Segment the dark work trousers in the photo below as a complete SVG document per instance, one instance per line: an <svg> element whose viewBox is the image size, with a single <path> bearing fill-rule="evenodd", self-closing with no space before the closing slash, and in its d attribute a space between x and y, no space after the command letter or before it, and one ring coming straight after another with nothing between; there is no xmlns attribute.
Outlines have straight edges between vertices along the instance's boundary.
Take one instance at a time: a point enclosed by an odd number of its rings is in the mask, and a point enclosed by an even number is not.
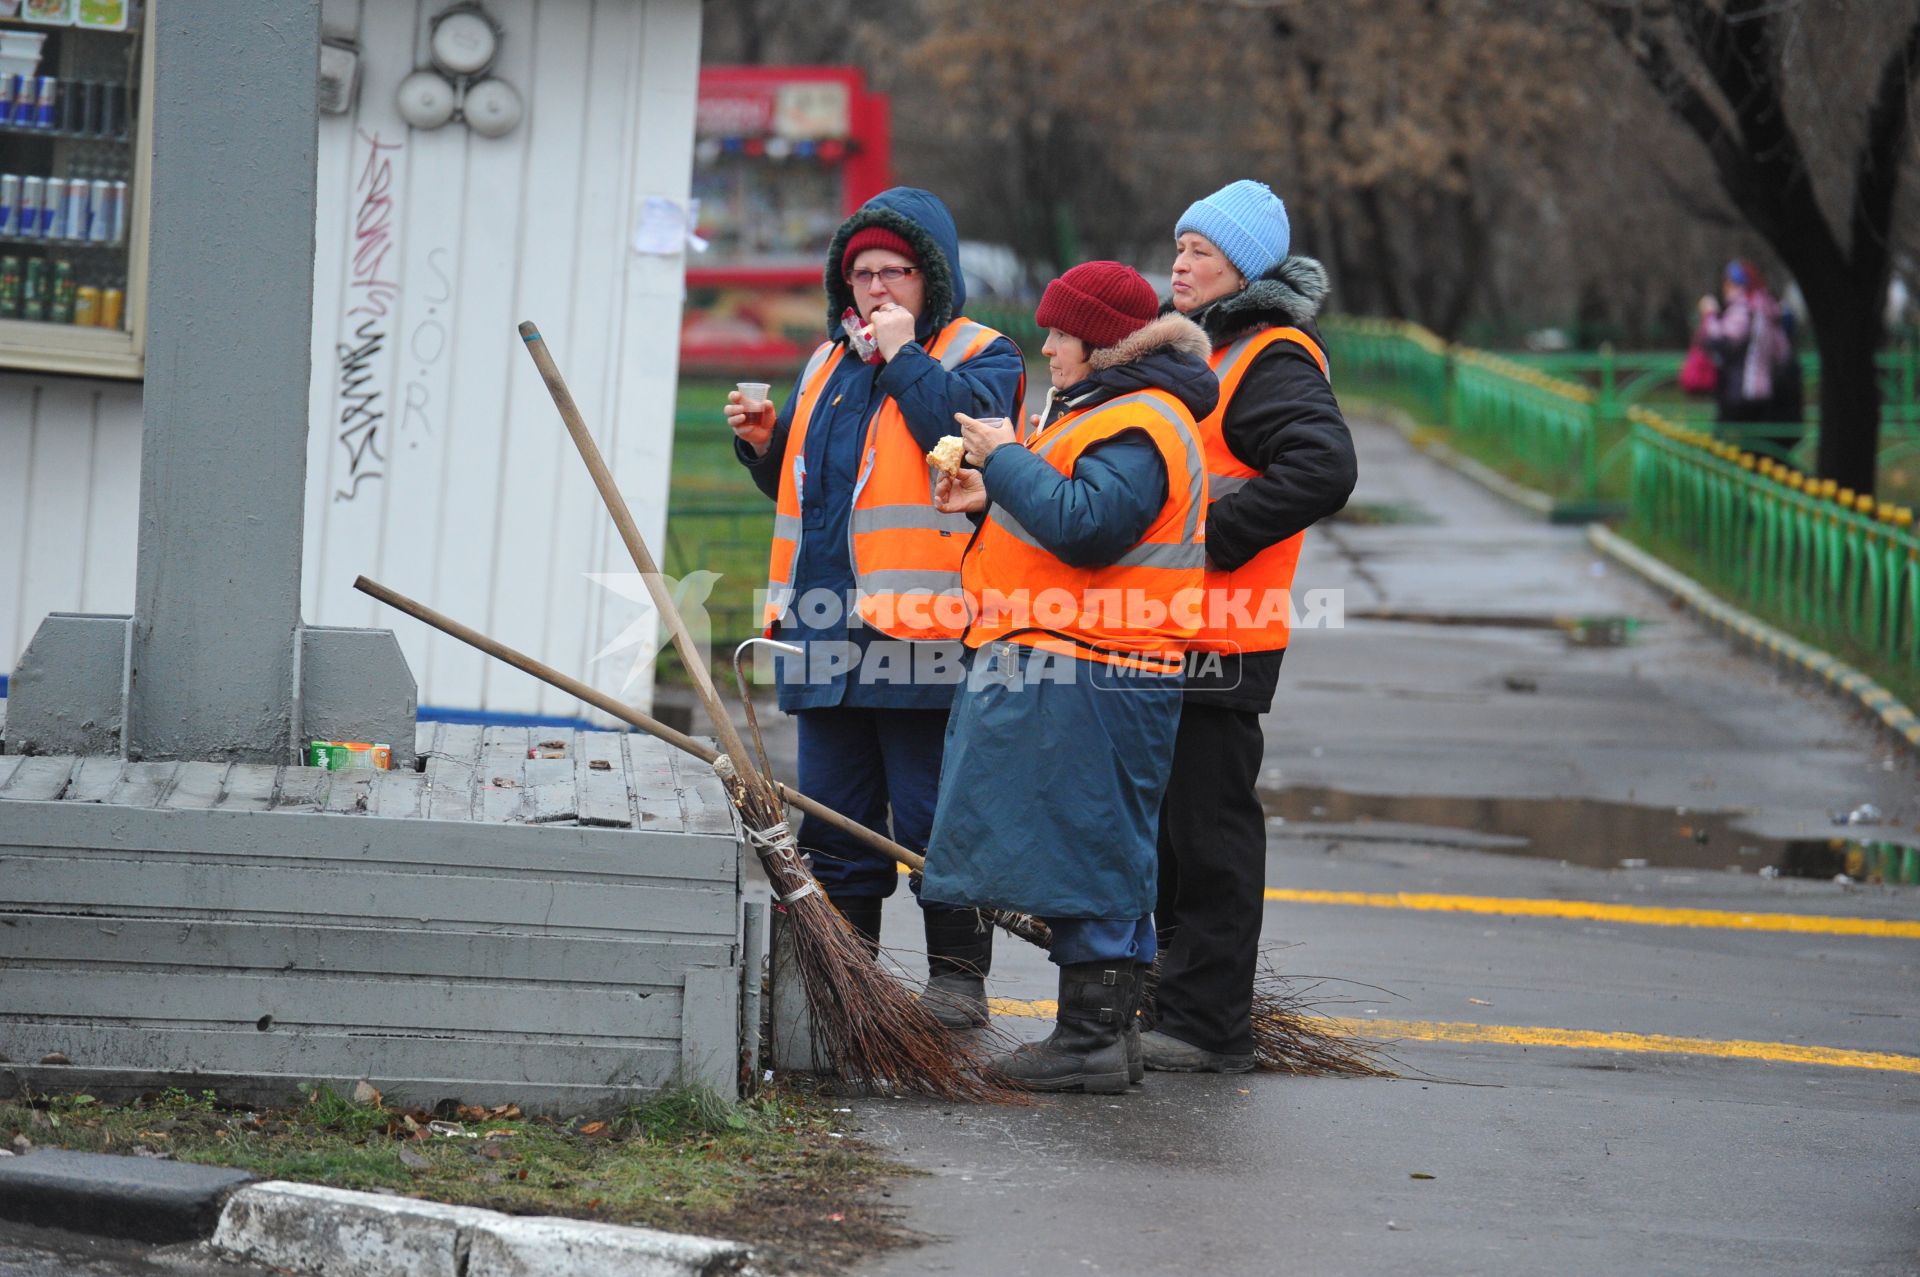
<svg viewBox="0 0 1920 1277"><path fill-rule="evenodd" d="M1156 915L1163 956L1157 995L1157 1029L1173 1038L1216 1053L1245 1054L1254 1051L1250 1014L1264 904L1265 868L1265 816L1256 792L1264 745L1259 713L1186 702L1183 706L1170 782L1162 805L1159 835L1159 891Z"/></svg>
<svg viewBox="0 0 1920 1277"><path fill-rule="evenodd" d="M834 707L798 711L798 789L810 797L878 832L890 833L894 840L917 852L924 852L934 816L948 710ZM813 871L831 898L884 898L894 893L901 878L895 861L852 835L810 818L802 826L799 843L812 857Z"/></svg>

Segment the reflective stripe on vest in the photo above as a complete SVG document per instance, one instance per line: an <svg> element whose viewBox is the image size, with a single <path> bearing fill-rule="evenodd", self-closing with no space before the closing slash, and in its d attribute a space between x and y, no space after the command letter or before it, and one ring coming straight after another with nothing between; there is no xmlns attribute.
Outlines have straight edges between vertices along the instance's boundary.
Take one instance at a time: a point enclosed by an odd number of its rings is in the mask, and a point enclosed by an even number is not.
<svg viewBox="0 0 1920 1277"><path fill-rule="evenodd" d="M937 472L927 463L896 402L887 397L869 424L853 493L848 528L848 551L856 582L855 604L866 623L893 637L924 640L957 638L964 626L959 565L974 526L965 514L943 514L932 506ZM792 578L800 541L806 432L819 400L846 350L843 343L826 343L815 351L801 377L801 392L790 423L786 447L799 467L782 473L763 622L769 633L793 602ZM964 318L951 322L927 345L927 353L949 371L955 370L1001 337L996 330Z"/></svg>
<svg viewBox="0 0 1920 1277"><path fill-rule="evenodd" d="M1206 573L1206 616L1191 646L1204 650L1256 652L1286 648L1290 638L1291 588L1300 552L1303 533L1270 546L1231 573L1208 566ZM1197 425L1205 449L1210 501L1231 496L1261 474L1234 455L1224 440L1224 419L1234 395L1261 352L1281 341L1291 342L1308 352L1325 377L1330 375L1327 357L1313 337L1298 328L1274 327L1248 335L1213 353L1210 361L1220 381L1220 398L1214 411Z"/></svg>
<svg viewBox="0 0 1920 1277"><path fill-rule="evenodd" d="M1128 394L1093 408L1064 414L1034 441L1033 453L1067 476L1087 450L1122 433L1143 430L1152 439L1171 480L1166 501L1142 540L1111 565L1076 569L1051 553L1004 507L992 505L964 563L969 603L977 612L965 638L973 648L1002 639L1098 661L1163 673L1176 672L1194 625L1204 566L1203 532L1206 485L1202 451L1183 407L1162 390Z"/></svg>

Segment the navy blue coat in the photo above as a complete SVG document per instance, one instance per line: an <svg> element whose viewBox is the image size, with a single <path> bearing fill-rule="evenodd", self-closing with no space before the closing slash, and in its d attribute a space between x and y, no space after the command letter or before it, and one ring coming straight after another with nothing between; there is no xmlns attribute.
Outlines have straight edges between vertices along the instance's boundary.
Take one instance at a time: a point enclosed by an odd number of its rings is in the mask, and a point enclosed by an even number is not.
<svg viewBox="0 0 1920 1277"><path fill-rule="evenodd" d="M842 250L855 230L881 224L907 239L926 273L927 297L912 341L888 363L871 366L843 356L824 388L806 433L801 546L791 579L797 597L814 590L831 591L842 603L832 621L788 612L776 634L787 642L853 644L862 655L857 670L811 679L799 660L780 659L779 705L786 711L831 707L945 709L955 692L951 681L913 682L914 648L939 647L942 667L959 668L959 644L909 644L847 622L855 583L850 554L849 521L861 452L872 420L888 397L896 402L915 441L924 451L958 429L952 415L1017 417L1024 361L1013 341L1001 338L951 372L926 353L925 344L963 310L967 292L958 264L957 230L942 202L926 191L900 186L876 196L845 222L829 250L826 277L830 338L845 341L838 318L853 298L838 269ZM738 440L735 453L762 492L775 498L786 457L792 413L801 389L798 378L778 413L768 452L758 459Z"/></svg>

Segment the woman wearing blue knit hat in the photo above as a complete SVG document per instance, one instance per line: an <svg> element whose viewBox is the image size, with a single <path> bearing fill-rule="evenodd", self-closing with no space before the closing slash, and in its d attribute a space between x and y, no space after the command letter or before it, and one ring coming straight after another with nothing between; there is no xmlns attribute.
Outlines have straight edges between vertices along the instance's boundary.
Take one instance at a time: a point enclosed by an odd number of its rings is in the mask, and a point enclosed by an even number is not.
<svg viewBox="0 0 1920 1277"><path fill-rule="evenodd" d="M1158 906L1162 972L1141 1047L1147 1069L1238 1073L1254 1067L1251 1007L1264 902L1265 820L1256 789L1264 747L1261 717L1270 707L1289 637L1290 593L1304 529L1343 507L1357 480L1352 441L1330 386L1327 359L1312 321L1328 288L1320 263L1290 254L1290 228L1284 204L1264 183L1240 179L1192 204L1177 222L1171 307L1200 325L1210 339L1221 399L1197 430L1209 473L1205 622L1193 645L1170 783L1160 812Z"/></svg>

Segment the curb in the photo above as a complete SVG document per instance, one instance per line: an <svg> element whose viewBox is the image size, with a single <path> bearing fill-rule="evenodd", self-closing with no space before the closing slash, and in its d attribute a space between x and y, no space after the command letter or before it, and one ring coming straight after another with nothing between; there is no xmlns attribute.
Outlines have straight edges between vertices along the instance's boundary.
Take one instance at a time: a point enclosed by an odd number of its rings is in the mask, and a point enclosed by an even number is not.
<svg viewBox="0 0 1920 1277"><path fill-rule="evenodd" d="M164 1160L40 1148L27 1154L0 1159L0 1219L82 1233L144 1242L171 1243L199 1240L213 1233L227 1195L256 1177L245 1172Z"/></svg>
<svg viewBox="0 0 1920 1277"><path fill-rule="evenodd" d="M1588 539L1594 548L1657 587L1666 590L1702 619L1789 669L1817 677L1837 691L1856 701L1892 734L1920 752L1920 717L1874 680L1828 653L1794 638L1711 594L1704 586L1597 523L1588 528Z"/></svg>
<svg viewBox="0 0 1920 1277"><path fill-rule="evenodd" d="M518 1217L484 1209L284 1182L264 1182L241 1188L228 1202L212 1239L214 1249L272 1266L327 1277L717 1277L746 1272L749 1248L731 1241L551 1217Z"/></svg>

